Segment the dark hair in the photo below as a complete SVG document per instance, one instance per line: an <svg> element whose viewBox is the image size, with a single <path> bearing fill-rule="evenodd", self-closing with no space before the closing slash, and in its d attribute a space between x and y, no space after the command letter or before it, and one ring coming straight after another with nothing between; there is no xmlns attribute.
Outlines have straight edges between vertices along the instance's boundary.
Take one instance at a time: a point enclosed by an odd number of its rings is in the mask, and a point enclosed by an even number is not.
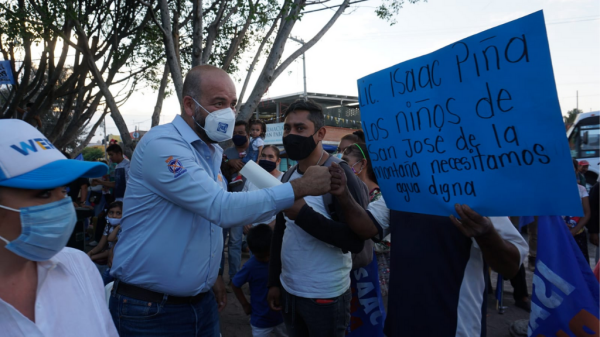
<svg viewBox="0 0 600 337"><path fill-rule="evenodd" d="M360 129L356 131L352 133L352 134L357 136L360 140L361 143L365 143L365 136L363 130Z"/></svg>
<svg viewBox="0 0 600 337"><path fill-rule="evenodd" d="M356 134L352 133L353 134L348 134L342 137L340 141L340 143L345 140L355 143L358 143L365 142L359 138ZM362 156L363 155L359 156L362 157Z"/></svg>
<svg viewBox="0 0 600 337"><path fill-rule="evenodd" d="M325 121L322 109L320 105L310 99L305 101L301 99L298 99L288 106L284 114L285 119L291 113L298 111L308 111L309 113L308 119L314 124L315 128L314 130L315 132L325 126Z"/></svg>
<svg viewBox="0 0 600 337"><path fill-rule="evenodd" d="M109 211L110 209L117 208L121 208L119 209L123 210L123 202L121 201L115 201L110 204L109 205L106 210Z"/></svg>
<svg viewBox="0 0 600 337"><path fill-rule="evenodd" d="M349 146L344 150L344 154L353 156L360 159L366 159L367 163L366 167L367 171L367 175L369 179L378 184L374 171L371 164L370 156L365 143L356 143Z"/></svg>
<svg viewBox="0 0 600 337"><path fill-rule="evenodd" d="M260 224L250 229L247 236L247 240L248 246L251 252L256 255L265 255L270 253L271 240L273 232L270 226L264 224Z"/></svg>
<svg viewBox="0 0 600 337"><path fill-rule="evenodd" d="M579 162L577 161L578 160L573 158L572 161L573 159L573 164L576 172L579 172Z"/></svg>
<svg viewBox="0 0 600 337"><path fill-rule="evenodd" d="M247 121L243 120L238 120L237 122L236 120L234 127L239 127L237 126L243 125L245 126L245 130L247 134L249 131L249 125Z"/></svg>
<svg viewBox="0 0 600 337"><path fill-rule="evenodd" d="M263 138L265 137L266 130L266 126L264 122L262 120L258 119L253 119L249 121L249 126L251 129L252 125L253 125L257 124L261 126L261 130L260 137Z"/></svg>
<svg viewBox="0 0 600 337"><path fill-rule="evenodd" d="M107 153L110 152L123 154L122 148L117 144L111 144L106 150Z"/></svg>
<svg viewBox="0 0 600 337"><path fill-rule="evenodd" d="M264 152L264 150L268 148L272 149L275 153L276 158L279 159L280 159L280 151L275 145L269 144L268 145L264 145L262 152L263 154Z"/></svg>

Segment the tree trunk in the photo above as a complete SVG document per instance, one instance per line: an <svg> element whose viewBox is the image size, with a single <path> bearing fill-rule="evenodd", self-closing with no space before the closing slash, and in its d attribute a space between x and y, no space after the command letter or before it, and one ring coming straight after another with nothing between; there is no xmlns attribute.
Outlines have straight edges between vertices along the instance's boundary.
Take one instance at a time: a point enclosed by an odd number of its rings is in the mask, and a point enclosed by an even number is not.
<svg viewBox="0 0 600 337"><path fill-rule="evenodd" d="M77 24L78 37L83 40L82 43L88 64L94 79L97 83L100 90L105 99L105 103L111 111L111 115L119 131L125 148L123 149L124 153L127 157L132 158L133 148L133 143L126 124L121 114L112 94L109 89L94 61L94 59L89 48L88 39L80 25Z"/></svg>
<svg viewBox="0 0 600 337"><path fill-rule="evenodd" d="M233 38L231 42L223 63L223 70L228 71L231 64L234 58L238 52L239 47L244 38L253 19L254 19L255 7L252 1L248 0L249 2L249 9L248 16L241 31L237 34L235 38Z"/></svg>
<svg viewBox="0 0 600 337"><path fill-rule="evenodd" d="M305 4L305 0L295 0L292 5L288 5L292 8L287 15L282 17L281 24L271 50L260 75L247 101L242 107L237 120L249 120L252 114L258 105L262 96L266 90L274 80L273 75L284 51L285 45L298 16Z"/></svg>
<svg viewBox="0 0 600 337"><path fill-rule="evenodd" d="M175 46L171 27L170 16L167 0L159 0L161 15L162 26L165 33L163 34L164 42L166 49L166 53L171 75L180 104L183 102L183 81L181 69L176 55Z"/></svg>
<svg viewBox="0 0 600 337"><path fill-rule="evenodd" d="M250 66L245 79L241 92L239 96L238 104L236 108L239 112L242 107L242 101L250 79L254 69L267 42L273 32L278 25L278 20L279 19L275 18L271 27L265 36L258 49ZM280 15L281 17L281 12Z"/></svg>
<svg viewBox="0 0 600 337"><path fill-rule="evenodd" d="M220 5L217 13L213 22L209 25L207 30L208 32L207 37L205 42L205 46L202 55L202 64L207 64L212 54L212 50L214 41L218 34L218 32L223 20L223 15L228 4L230 0L220 0Z"/></svg>
<svg viewBox="0 0 600 337"><path fill-rule="evenodd" d="M165 95L165 90L168 83L169 69L168 61L165 65L162 78L157 96L157 100L152 117L151 128L157 126L160 121L160 116L162 109L163 102Z"/></svg>
<svg viewBox="0 0 600 337"><path fill-rule="evenodd" d="M73 158L77 157L82 151L88 145L92 138L94 136L97 129L101 123L105 118L105 117L108 112L108 107L104 112L101 117L94 125L90 130L83 142L75 149L73 150L72 154Z"/></svg>
<svg viewBox="0 0 600 337"><path fill-rule="evenodd" d="M202 44L203 40L202 35L203 24L202 15L202 0L193 0L193 31L192 35L193 39L193 44L191 66L194 67L202 64Z"/></svg>

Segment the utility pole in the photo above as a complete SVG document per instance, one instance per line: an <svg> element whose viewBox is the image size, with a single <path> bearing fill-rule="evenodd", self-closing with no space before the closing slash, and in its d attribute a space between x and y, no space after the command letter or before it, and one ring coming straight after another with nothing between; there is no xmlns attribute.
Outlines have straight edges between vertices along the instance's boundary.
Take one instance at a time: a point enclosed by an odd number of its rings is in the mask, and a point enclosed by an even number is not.
<svg viewBox="0 0 600 337"><path fill-rule="evenodd" d="M303 71L304 91L304 99L306 102L307 98L307 91L306 74L306 70L305 53L302 54L303 64ZM288 38L303 45L306 43L301 39L299 39L291 36Z"/></svg>
<svg viewBox="0 0 600 337"><path fill-rule="evenodd" d="M578 107L578 89L576 92L576 109L579 110Z"/></svg>

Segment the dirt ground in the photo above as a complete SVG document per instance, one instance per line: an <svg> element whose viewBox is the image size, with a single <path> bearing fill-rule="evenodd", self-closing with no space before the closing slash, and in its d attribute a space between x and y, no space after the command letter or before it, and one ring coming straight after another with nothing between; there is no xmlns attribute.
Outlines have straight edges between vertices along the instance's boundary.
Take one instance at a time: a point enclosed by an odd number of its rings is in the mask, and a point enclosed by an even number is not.
<svg viewBox="0 0 600 337"><path fill-rule="evenodd" d="M509 281L505 280L503 301L506 308L504 313L500 314L496 308L496 298L492 295L488 295L487 318L487 337L511 337L509 329L514 321L522 319L529 319L529 313L521 309L514 306L514 301L512 297L512 287ZM251 337L250 317L245 315L241 306L233 293L228 293L228 303L221 315L221 329L223 337ZM533 273L526 268L528 291L531 296L531 290ZM595 259L596 247L589 244L590 263L595 265ZM224 276L227 283L228 281L228 264L226 259ZM497 274L492 272L492 281L493 287L496 287ZM244 285L243 290L249 298L249 292L248 285ZM242 256L242 264L248 260L248 256ZM411 336L402 336L405 337L413 337ZM527 265L527 259L525 263Z"/></svg>

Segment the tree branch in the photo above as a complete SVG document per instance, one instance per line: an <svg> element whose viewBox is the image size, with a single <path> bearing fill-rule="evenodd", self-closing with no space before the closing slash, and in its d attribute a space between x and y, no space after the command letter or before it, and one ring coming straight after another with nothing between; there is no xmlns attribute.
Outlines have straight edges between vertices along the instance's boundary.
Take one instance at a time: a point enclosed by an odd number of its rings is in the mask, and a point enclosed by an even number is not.
<svg viewBox="0 0 600 337"><path fill-rule="evenodd" d="M345 0L333 16L329 21L311 40L307 42L300 48L293 53L283 62L277 68L274 72L272 80L273 81L298 57L317 43L333 25L341 15L348 6L350 0Z"/></svg>
<svg viewBox="0 0 600 337"><path fill-rule="evenodd" d="M164 38L164 42L171 75L180 104L183 102L183 81L181 69L178 61L172 34L170 18L167 0L158 0L160 5L161 17L163 27L165 31Z"/></svg>

